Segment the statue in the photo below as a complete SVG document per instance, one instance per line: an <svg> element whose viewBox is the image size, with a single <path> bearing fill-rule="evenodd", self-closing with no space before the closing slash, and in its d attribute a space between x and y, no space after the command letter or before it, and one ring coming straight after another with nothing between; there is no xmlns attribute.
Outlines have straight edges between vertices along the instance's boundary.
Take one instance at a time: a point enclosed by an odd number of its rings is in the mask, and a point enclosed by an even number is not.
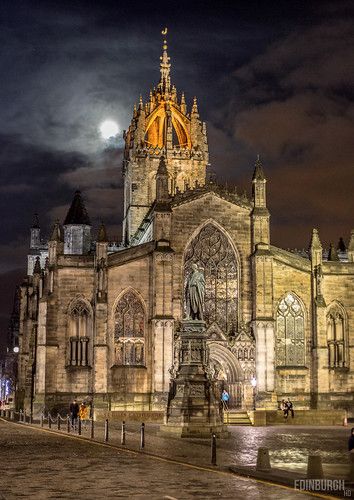
<svg viewBox="0 0 354 500"><path fill-rule="evenodd" d="M193 263L192 266L192 271L189 276L187 281L186 288L186 301L187 319L198 320L203 321L204 296L205 294L205 282L204 273L198 268L197 264Z"/></svg>

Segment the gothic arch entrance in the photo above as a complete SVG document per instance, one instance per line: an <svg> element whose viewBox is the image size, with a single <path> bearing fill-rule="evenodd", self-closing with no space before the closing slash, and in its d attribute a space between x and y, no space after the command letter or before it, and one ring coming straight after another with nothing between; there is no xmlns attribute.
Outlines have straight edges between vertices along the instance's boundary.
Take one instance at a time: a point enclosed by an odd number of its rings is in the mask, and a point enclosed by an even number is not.
<svg viewBox="0 0 354 500"><path fill-rule="evenodd" d="M215 341L208 341L209 353L209 365L213 373L213 376L216 382L215 386L217 392L216 396L220 398L222 390L226 389L230 396L230 400L229 407L235 409L243 407L244 397L244 376L243 371L236 357L226 346L219 342Z"/></svg>

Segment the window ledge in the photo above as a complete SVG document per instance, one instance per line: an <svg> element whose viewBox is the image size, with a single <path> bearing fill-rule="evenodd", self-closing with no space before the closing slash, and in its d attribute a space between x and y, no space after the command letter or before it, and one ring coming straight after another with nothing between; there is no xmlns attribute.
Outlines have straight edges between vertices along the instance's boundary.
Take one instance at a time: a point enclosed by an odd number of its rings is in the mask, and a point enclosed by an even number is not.
<svg viewBox="0 0 354 500"><path fill-rule="evenodd" d="M308 367L306 366L302 366L294 365L296 366L288 365L283 365L279 366L276 366L276 370L308 370Z"/></svg>
<svg viewBox="0 0 354 500"><path fill-rule="evenodd" d="M345 367L336 367L328 366L328 369L335 372L347 372L349 371L349 367L343 366Z"/></svg>
<svg viewBox="0 0 354 500"><path fill-rule="evenodd" d="M76 365L67 365L65 366L66 370L71 371L88 371L92 369L92 367L88 365L84 366Z"/></svg>
<svg viewBox="0 0 354 500"><path fill-rule="evenodd" d="M110 367L113 369L114 368L123 368L146 369L146 366L144 365L125 364L124 364L114 364Z"/></svg>

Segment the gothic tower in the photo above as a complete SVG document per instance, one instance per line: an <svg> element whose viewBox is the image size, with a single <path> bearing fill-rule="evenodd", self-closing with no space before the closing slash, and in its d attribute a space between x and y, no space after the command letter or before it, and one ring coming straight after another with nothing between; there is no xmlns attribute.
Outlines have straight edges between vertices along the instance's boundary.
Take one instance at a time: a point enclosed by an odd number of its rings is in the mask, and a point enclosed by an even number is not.
<svg viewBox="0 0 354 500"><path fill-rule="evenodd" d="M132 120L128 130L124 132L125 148L123 164L124 188L124 206L123 239L124 243L129 245L133 236L140 225L156 197L156 175L161 155L164 156L168 173L168 184L169 194L173 196L177 190L183 191L189 186L204 185L208 160L208 148L205 123L200 120L196 97L189 113L188 112L184 94L179 99L175 86L171 85L170 68L170 58L167 52L166 29L161 32L164 36L163 47L160 65L160 82L151 92L148 100L145 104L140 96L138 110L135 106Z"/></svg>

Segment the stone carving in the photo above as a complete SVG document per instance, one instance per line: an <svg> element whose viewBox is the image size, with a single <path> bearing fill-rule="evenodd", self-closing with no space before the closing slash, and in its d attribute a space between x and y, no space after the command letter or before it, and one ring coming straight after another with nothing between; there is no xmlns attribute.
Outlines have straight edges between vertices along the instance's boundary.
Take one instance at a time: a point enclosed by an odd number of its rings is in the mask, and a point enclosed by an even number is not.
<svg viewBox="0 0 354 500"><path fill-rule="evenodd" d="M198 320L203 321L204 295L205 297L205 281L204 274L198 267L195 263L191 265L192 271L187 281L186 288L186 299L187 319Z"/></svg>

